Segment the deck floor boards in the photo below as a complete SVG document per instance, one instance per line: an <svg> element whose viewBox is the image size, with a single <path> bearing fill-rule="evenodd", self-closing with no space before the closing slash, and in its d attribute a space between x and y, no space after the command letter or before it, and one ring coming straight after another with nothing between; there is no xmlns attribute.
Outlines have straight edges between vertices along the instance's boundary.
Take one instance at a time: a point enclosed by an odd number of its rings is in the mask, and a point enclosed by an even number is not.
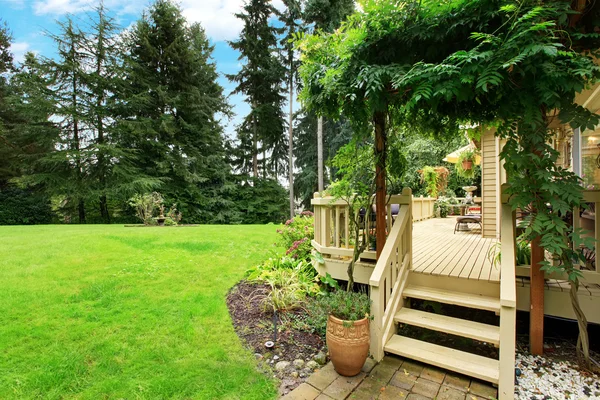
<svg viewBox="0 0 600 400"><path fill-rule="evenodd" d="M469 231L459 231L453 234L456 221L456 217L430 219L413 223L413 271L426 274L464 278L468 279L498 282L500 277L499 268L493 266L488 253L498 240L494 238L482 238L480 229L476 228Z"/></svg>

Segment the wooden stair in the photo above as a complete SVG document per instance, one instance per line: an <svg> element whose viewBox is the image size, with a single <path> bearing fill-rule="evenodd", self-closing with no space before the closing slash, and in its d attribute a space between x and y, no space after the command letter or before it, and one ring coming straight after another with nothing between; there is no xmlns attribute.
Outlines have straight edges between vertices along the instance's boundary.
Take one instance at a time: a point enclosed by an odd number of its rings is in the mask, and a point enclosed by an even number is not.
<svg viewBox="0 0 600 400"><path fill-rule="evenodd" d="M498 360L477 355L470 353L395 334L390 337L384 347L384 351L490 382L494 384L499 384L499 371L500 365ZM496 326L408 308L402 306L393 317L395 322L459 336L498 346L500 345L500 328ZM498 313L501 307L499 298L492 297L444 289L408 284L402 293L402 297L431 301Z"/></svg>

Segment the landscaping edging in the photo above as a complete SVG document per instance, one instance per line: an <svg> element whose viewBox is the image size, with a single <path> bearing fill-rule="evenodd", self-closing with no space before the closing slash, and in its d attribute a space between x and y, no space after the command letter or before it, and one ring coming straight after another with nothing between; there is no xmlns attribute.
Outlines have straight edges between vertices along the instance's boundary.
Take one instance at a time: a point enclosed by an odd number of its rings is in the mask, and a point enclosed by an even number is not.
<svg viewBox="0 0 600 400"><path fill-rule="evenodd" d="M267 341L273 341L273 324L272 313L264 309L263 300L270 291L269 285L250 283L246 281L241 281L228 292L227 299L227 304L234 328L239 338L254 354L259 363L262 370L280 381L279 395L285 395L300 385L316 370L320 369L328 361L325 349L325 342L318 334L308 332L295 328L289 316L301 317L306 312L300 309L288 312L278 319L278 329L277 340L274 347L269 349L264 346Z"/></svg>

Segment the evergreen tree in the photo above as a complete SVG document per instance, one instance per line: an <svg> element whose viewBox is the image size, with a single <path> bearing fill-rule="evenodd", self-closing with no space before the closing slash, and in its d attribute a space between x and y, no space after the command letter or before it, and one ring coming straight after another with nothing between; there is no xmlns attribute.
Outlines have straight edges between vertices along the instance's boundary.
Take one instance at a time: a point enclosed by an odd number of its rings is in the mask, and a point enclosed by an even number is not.
<svg viewBox="0 0 600 400"><path fill-rule="evenodd" d="M91 159L89 151L93 142L93 132L88 122L84 98L87 92L86 79L87 55L84 49L85 35L74 23L70 16L63 22L59 23L59 33L49 35L57 45L57 60L43 59L38 64L34 59L30 60L29 71L46 77L36 83L46 87L37 89L47 93L51 109L47 111L60 131L58 137L51 137L55 140L52 147L38 159L38 169L31 171L30 175L24 177L25 182L35 185L43 185L50 196L60 196L63 208L77 208L79 223L86 223L85 201L90 197L89 170Z"/></svg>
<svg viewBox="0 0 600 400"><path fill-rule="evenodd" d="M313 208L310 203L314 194L318 189L317 148L317 131L318 117L313 113L304 113L299 116L295 131L296 155L297 153L296 164L299 171L295 176L295 190L302 205L305 209ZM333 121L328 119L324 119L323 129L324 133L324 140L323 144L325 164L329 164L340 148L351 141L353 132L348 120L341 118L340 121ZM337 171L331 170L329 172L325 169L324 180L327 184L335 175Z"/></svg>
<svg viewBox="0 0 600 400"><path fill-rule="evenodd" d="M314 24L314 30L319 30L325 32L332 32L337 29L345 18L354 11L354 0L308 0L306 5L304 17L307 22ZM318 170L317 174L318 190L321 191L324 189L324 173L323 144L323 126L324 122L323 117L319 117L317 123L317 166Z"/></svg>
<svg viewBox="0 0 600 400"><path fill-rule="evenodd" d="M268 20L276 12L269 0L247 0L244 5L244 11L235 16L244 22L244 27L238 40L230 42L230 46L241 53L239 59L245 63L238 74L227 76L230 80L238 84L234 92L244 94L252 109L238 129L238 139L241 143L238 165L247 166L251 161L253 178L259 178L258 152L263 152L263 179L269 170L275 177L286 167L287 145L284 133L285 122L282 109L284 101L282 80L286 72L277 55L277 35L283 31L270 25ZM251 142L250 152L245 151ZM271 159L265 158L268 151Z"/></svg>
<svg viewBox="0 0 600 400"><path fill-rule="evenodd" d="M212 48L202 28L198 24L188 27L179 7L168 0L158 0L134 27L128 39L124 95L127 101L123 106L123 121L120 127L119 140L121 146L137 150L138 160L137 164L144 174L162 180L161 191L167 200L176 202L187 221L194 222L211 222L226 201L223 196L222 190L229 173L223 149L222 129L216 117L217 113L227 113L229 109L221 88L216 82L217 75L215 66L211 59Z"/></svg>
<svg viewBox="0 0 600 400"><path fill-rule="evenodd" d="M13 68L13 56L10 50L12 36L6 24L0 25L0 186L12 177L13 161L14 149L9 137L7 124L9 119L13 118L10 111L7 103L8 89L7 75Z"/></svg>
<svg viewBox="0 0 600 400"><path fill-rule="evenodd" d="M121 49L118 38L119 32L114 20L108 16L104 5L101 1L96 10L95 17L91 24L91 32L85 36L85 49L89 55L88 72L86 79L89 92L86 98L88 113L87 118L94 135L93 164L90 170L92 185L98 192L100 214L102 221L106 223L110 223L110 213L108 208L107 193L111 188L116 189L115 185L122 182L110 180L111 162L116 157L121 161L123 155L118 152L111 140L111 134L114 127L115 115L115 96L119 94L117 90L117 81L122 75L122 64L120 60Z"/></svg>
<svg viewBox="0 0 600 400"><path fill-rule="evenodd" d="M288 128L289 132L288 139L288 174L290 210L290 217L293 218L295 210L294 179L294 154L293 149L294 135L293 131L294 123L294 114L293 110L294 100L294 90L297 85L297 70L299 63L294 50L293 40L298 33L304 31L304 25L302 19L301 3L297 0L284 0L285 9L280 15L280 20L284 24L285 34L281 41L281 45L283 50L283 63L286 69L286 83L289 95L288 100L289 109L288 118Z"/></svg>

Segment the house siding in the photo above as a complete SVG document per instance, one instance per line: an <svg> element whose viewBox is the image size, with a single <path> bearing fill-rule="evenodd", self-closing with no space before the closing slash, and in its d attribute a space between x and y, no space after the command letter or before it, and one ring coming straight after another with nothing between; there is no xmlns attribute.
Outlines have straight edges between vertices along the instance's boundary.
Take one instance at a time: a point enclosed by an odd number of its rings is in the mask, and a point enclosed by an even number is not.
<svg viewBox="0 0 600 400"><path fill-rule="evenodd" d="M487 130L482 133L481 146L482 192L482 236L485 238L494 238L498 237L498 212L497 208L498 190L498 158L497 141L495 135L495 130Z"/></svg>

